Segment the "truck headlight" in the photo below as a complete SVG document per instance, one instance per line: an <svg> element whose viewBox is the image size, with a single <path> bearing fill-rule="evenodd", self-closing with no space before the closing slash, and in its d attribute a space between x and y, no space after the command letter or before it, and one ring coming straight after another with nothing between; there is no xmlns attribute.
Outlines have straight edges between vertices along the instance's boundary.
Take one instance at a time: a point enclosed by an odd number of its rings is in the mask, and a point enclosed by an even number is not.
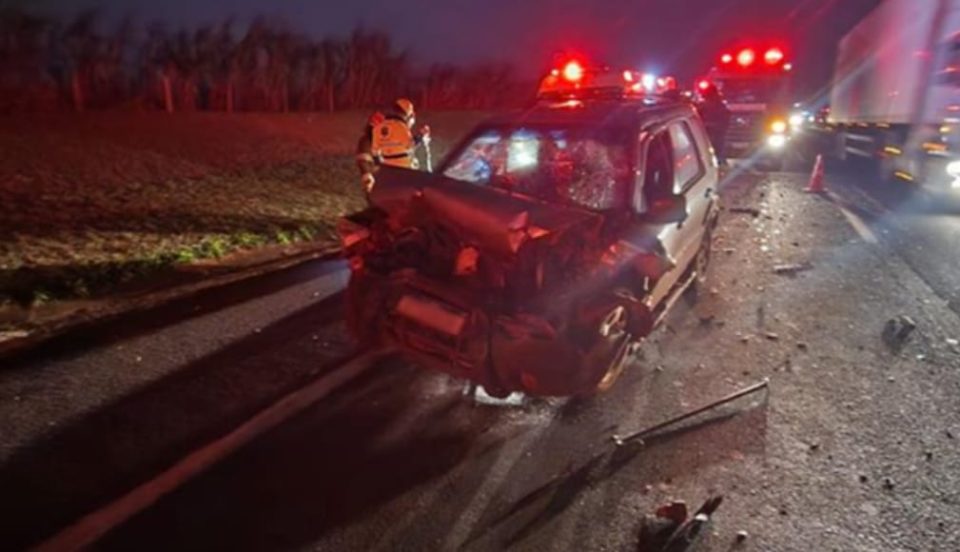
<svg viewBox="0 0 960 552"><path fill-rule="evenodd" d="M960 160L956 160L951 162L946 165L946 171L948 175L956 179L960 179Z"/></svg>
<svg viewBox="0 0 960 552"><path fill-rule="evenodd" d="M786 122L782 120L778 119L771 123L771 129L774 134L782 134L786 133L788 127Z"/></svg>
<svg viewBox="0 0 960 552"><path fill-rule="evenodd" d="M767 142L768 146L773 149L781 149L786 145L787 141L787 137L782 134L775 134L768 137Z"/></svg>
<svg viewBox="0 0 960 552"><path fill-rule="evenodd" d="M954 189L960 189L960 160L954 160L946 165L946 171L948 175L953 179L951 186Z"/></svg>

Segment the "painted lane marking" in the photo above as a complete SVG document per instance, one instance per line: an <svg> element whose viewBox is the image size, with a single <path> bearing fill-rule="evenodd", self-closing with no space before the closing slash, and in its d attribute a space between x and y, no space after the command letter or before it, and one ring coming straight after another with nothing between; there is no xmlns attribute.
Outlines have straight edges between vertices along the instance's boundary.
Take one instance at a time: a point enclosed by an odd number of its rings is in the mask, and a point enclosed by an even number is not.
<svg viewBox="0 0 960 552"><path fill-rule="evenodd" d="M35 547L36 552L77 551L90 546L107 533L238 450L256 438L306 409L335 390L348 383L374 365L385 351L375 351L359 355L347 361L336 370L323 376L304 387L287 395L254 416L224 436L194 451L154 478L142 484L118 499L85 516Z"/></svg>

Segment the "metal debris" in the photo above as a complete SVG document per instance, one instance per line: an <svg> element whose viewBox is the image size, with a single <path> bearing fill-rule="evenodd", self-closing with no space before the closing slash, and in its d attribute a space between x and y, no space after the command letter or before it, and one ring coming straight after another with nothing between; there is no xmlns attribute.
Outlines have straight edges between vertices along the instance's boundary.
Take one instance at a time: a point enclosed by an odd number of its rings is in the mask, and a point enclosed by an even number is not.
<svg viewBox="0 0 960 552"><path fill-rule="evenodd" d="M760 391L765 390L769 387L769 380L765 379L760 382L733 393L725 397L694 410L667 420L648 428L629 435L623 436L613 435L612 439L618 447L630 442L635 441L643 442L643 438L697 415L734 401L735 400Z"/></svg>
<svg viewBox="0 0 960 552"><path fill-rule="evenodd" d="M729 210L730 213L735 214L745 214L750 215L755 218L760 216L761 213L759 209L748 207L731 207Z"/></svg>
<svg viewBox="0 0 960 552"><path fill-rule="evenodd" d="M908 316L901 315L888 321L885 326L882 333L882 338L885 344L893 350L898 352L906 343L912 333L913 333L917 326L916 322Z"/></svg>
<svg viewBox="0 0 960 552"><path fill-rule="evenodd" d="M644 517L642 524L637 548L638 552L691 552L695 546L701 543L712 516L723 501L723 497L719 495L709 499L696 511L692 517L688 517L687 509L685 503L677 501L660 507L653 516L648 515Z"/></svg>
<svg viewBox="0 0 960 552"><path fill-rule="evenodd" d="M813 264L809 262L803 262L805 263L776 265L773 269L774 274L781 275L792 276L804 271L813 270Z"/></svg>

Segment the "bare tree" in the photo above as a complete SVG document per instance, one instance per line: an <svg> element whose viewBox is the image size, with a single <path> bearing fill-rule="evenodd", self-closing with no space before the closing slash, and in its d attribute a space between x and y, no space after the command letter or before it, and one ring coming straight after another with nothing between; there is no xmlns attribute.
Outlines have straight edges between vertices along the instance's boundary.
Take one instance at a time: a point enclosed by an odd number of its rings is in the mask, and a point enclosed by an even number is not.
<svg viewBox="0 0 960 552"><path fill-rule="evenodd" d="M258 18L241 34L235 34L232 20L195 29L172 30L160 22L150 23L141 37L130 19L123 20L114 33L99 32L97 11L83 12L65 24L17 10L0 10L0 109L25 109L49 99L49 107L59 102L76 110L112 107L132 100L167 111L200 109L233 112L239 110L287 111L355 108L381 105L400 95L415 97L425 107L487 109L516 102L527 96L508 65L486 64L467 68L450 65L435 65L418 74L405 52L396 50L387 33L357 27L346 39L316 39L290 31L281 21Z"/></svg>

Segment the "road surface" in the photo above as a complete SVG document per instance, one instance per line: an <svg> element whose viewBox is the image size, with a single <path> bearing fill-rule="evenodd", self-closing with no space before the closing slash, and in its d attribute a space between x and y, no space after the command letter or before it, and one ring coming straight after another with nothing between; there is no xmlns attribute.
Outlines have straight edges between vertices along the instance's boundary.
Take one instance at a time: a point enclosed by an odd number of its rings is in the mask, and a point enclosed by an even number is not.
<svg viewBox="0 0 960 552"><path fill-rule="evenodd" d="M528 399L519 405L482 405L463 396L463 384L388 356L337 391L258 438L105 535L97 545L101 549L516 550L633 550L641 517L672 497L695 505L715 492L726 496L709 535L706 550L729 551L738 530L750 534L742 550L952 550L960 548L960 414L956 407L960 376L960 317L956 311L960 218L891 213L850 176L829 175L835 199L804 194L805 174L733 174L723 192L725 205L707 291L693 304L681 304L652 337L612 392L589 400ZM315 263L218 291L60 341L0 370L0 520L0 541L15 549L38 543L136 487L285 396L337 368L353 348L341 322L338 291L347 277L342 266ZM770 378L770 394L749 398L633 447L614 450L610 436L637 430L765 378ZM918 329L897 352L879 338L887 320L910 315ZM859 219L879 239L872 245L850 223ZM805 264L796 274L777 274L776 266Z"/></svg>

